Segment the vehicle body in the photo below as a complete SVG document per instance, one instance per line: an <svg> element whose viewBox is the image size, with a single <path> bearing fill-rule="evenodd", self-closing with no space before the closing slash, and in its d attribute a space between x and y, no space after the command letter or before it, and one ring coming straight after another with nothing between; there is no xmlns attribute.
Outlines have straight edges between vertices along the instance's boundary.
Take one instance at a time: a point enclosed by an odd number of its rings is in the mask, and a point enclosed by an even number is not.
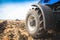
<svg viewBox="0 0 60 40"><path fill-rule="evenodd" d="M47 4L51 5L56 3L60 1L60 0L40 0L39 3L42 4Z"/></svg>

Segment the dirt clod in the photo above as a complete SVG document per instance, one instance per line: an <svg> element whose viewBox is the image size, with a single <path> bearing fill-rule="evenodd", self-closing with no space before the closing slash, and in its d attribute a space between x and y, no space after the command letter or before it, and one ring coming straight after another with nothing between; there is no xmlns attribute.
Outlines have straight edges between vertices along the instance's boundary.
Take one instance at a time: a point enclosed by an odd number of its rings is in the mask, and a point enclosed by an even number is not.
<svg viewBox="0 0 60 40"><path fill-rule="evenodd" d="M18 21L20 20L5 20L2 22L0 22L0 40L34 40L32 38L25 29L25 21L20 21L22 20Z"/></svg>

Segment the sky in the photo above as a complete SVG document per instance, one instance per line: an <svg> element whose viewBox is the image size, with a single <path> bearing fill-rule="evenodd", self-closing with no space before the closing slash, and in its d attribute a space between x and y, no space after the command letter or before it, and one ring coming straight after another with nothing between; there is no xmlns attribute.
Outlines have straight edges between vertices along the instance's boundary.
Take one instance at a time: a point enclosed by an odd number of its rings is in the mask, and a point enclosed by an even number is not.
<svg viewBox="0 0 60 40"><path fill-rule="evenodd" d="M29 9L30 9L32 4L36 3L40 0L0 0L0 19L20 19L21 20L26 19L27 13Z"/></svg>

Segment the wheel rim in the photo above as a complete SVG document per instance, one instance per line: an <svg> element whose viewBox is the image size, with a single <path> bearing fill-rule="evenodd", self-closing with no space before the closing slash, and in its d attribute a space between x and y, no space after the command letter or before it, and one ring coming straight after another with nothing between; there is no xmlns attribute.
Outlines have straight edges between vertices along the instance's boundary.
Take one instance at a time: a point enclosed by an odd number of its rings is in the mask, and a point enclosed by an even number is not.
<svg viewBox="0 0 60 40"><path fill-rule="evenodd" d="M34 15L30 15L28 19L28 28L30 32L34 32L32 31L36 30L36 17L35 19Z"/></svg>

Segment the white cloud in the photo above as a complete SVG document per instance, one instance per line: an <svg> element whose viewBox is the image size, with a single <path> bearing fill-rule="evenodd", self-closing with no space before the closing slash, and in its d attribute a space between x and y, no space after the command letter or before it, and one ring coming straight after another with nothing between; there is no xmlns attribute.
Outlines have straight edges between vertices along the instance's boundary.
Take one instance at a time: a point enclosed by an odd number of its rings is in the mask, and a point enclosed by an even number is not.
<svg viewBox="0 0 60 40"><path fill-rule="evenodd" d="M36 2L32 2L28 3L29 2L25 3L20 3L10 4L6 4L1 7L3 8L0 8L1 9L0 12L0 19L21 19L21 20L26 18L26 15L29 8L30 10L31 5Z"/></svg>

